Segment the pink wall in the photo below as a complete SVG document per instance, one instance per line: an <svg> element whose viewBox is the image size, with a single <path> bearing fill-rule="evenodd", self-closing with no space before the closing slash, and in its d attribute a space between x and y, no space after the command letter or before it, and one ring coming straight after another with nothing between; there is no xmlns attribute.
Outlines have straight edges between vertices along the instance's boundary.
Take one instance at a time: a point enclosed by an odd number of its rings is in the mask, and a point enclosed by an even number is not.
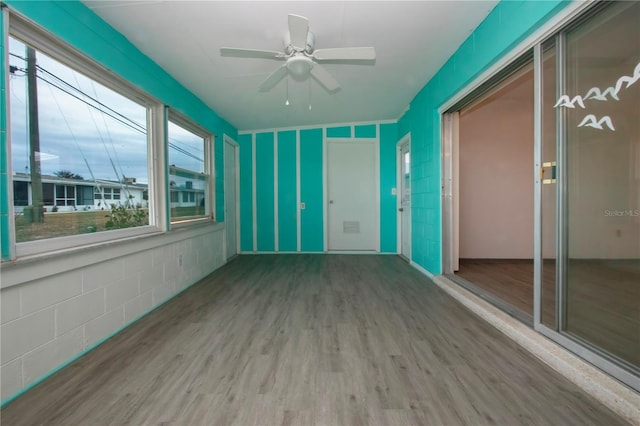
<svg viewBox="0 0 640 426"><path fill-rule="evenodd" d="M533 174L533 86L531 71L480 103L461 110L460 121L459 169L460 195L460 258L533 258L533 195L534 191Z"/></svg>

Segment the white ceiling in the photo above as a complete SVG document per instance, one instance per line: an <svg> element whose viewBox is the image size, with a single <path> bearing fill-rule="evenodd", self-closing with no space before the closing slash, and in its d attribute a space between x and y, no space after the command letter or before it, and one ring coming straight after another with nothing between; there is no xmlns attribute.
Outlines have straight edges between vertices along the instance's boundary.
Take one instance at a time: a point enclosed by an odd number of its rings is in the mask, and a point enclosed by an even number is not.
<svg viewBox="0 0 640 426"><path fill-rule="evenodd" d="M263 1L89 1L84 3L225 119L240 130L292 127L320 124L386 120L399 118L417 93L486 16L498 1L307 1L285 2ZM371 46L376 48L377 58L374 65L324 64L325 68L337 79L342 88L338 92L329 94L314 80L302 82L288 79L290 107L285 106L287 80L282 81L268 93L258 92L258 86L281 62L265 59L220 57L219 47L233 47L282 51L282 39L287 30L287 16L290 12L305 16L316 39L315 48Z"/></svg>

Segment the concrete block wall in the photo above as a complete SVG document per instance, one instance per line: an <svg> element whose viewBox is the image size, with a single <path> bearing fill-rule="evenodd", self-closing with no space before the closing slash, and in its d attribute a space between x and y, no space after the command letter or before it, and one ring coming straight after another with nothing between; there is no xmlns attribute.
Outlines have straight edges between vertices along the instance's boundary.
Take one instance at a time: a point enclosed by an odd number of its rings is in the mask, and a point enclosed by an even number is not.
<svg viewBox="0 0 640 426"><path fill-rule="evenodd" d="M41 272L39 278L17 283L15 276L29 276L28 271L14 271L22 265L3 266L2 272L3 287L0 291L1 310L0 341L0 401L6 401L120 330L124 327L223 265L224 226L219 224L167 236L151 237L157 241L149 247L114 256L98 251L92 253L86 264L49 275ZM44 262L30 262L27 268L48 268ZM60 256L55 262L65 262L65 256L78 256L78 253Z"/></svg>

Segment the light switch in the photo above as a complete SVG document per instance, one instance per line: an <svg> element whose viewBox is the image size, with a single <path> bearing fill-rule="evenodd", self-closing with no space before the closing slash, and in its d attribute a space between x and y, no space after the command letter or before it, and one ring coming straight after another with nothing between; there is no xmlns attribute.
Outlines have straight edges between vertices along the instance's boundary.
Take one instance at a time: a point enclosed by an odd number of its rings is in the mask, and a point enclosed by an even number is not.
<svg viewBox="0 0 640 426"><path fill-rule="evenodd" d="M391 195L395 196L396 194L397 196L397 190L396 188L392 188L391 191Z"/></svg>

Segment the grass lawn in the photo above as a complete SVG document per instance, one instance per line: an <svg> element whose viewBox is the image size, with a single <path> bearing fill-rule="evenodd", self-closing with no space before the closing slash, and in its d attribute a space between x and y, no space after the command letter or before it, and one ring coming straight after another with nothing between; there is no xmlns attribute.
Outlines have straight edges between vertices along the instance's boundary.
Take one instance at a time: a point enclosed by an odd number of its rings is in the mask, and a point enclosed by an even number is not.
<svg viewBox="0 0 640 426"><path fill-rule="evenodd" d="M22 242L87 233L105 231L107 229L105 225L109 218L109 211L88 211L45 213L43 223L29 223L25 221L23 215L15 216L16 242Z"/></svg>
<svg viewBox="0 0 640 426"><path fill-rule="evenodd" d="M16 243L66 236L88 233L106 231L106 223L109 219L109 210L94 210L88 211L45 213L43 223L27 223L23 215L15 215ZM203 214L204 208L200 206L192 206L190 207L177 207L171 209L171 218L194 216Z"/></svg>

